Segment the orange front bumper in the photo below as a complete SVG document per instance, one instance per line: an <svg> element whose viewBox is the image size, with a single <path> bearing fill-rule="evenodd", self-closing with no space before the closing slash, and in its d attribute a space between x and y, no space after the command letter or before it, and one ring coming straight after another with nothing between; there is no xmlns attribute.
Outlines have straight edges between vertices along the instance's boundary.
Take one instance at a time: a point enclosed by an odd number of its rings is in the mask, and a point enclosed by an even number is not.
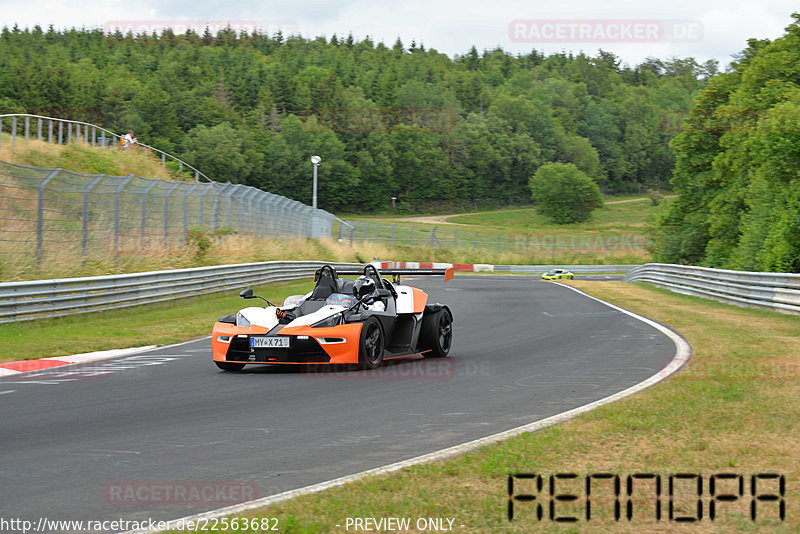
<svg viewBox="0 0 800 534"><path fill-rule="evenodd" d="M331 359L327 362L314 361L310 362L286 361L279 357L275 359L263 361L258 361L227 358L231 343L238 336L246 336L248 347L250 335L266 335L267 329L263 327L238 327L229 323L216 322L212 332L212 348L213 360L221 362L230 361L252 364L311 364L315 365L324 364L345 364L358 363L359 344L362 327L362 323L345 324L332 327L313 328L309 326L284 327L278 335L294 337L293 347L300 341L315 340L324 354ZM271 350L284 351L289 356L293 348ZM251 351L254 356L256 351ZM307 339L302 338L307 335Z"/></svg>

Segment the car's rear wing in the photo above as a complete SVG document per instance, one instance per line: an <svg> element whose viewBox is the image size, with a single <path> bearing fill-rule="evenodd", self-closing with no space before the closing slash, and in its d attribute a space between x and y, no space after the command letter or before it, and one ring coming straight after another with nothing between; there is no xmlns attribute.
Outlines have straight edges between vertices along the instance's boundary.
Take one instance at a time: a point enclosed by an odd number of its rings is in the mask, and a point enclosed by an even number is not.
<svg viewBox="0 0 800 534"><path fill-rule="evenodd" d="M376 269L382 275L392 276L393 282L399 281L401 275L412 275L443 276L445 282L454 277L454 267L442 269L424 268L396 268ZM340 275L361 275L365 274L363 269L355 269L350 268L346 269L337 269L336 272Z"/></svg>

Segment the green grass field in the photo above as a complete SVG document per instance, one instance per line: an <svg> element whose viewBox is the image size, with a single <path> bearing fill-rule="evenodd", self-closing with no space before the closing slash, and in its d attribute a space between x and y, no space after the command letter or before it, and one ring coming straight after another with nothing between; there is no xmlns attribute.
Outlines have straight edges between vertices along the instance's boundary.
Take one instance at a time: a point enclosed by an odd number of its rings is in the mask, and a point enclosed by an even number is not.
<svg viewBox="0 0 800 534"><path fill-rule="evenodd" d="M561 225L550 222L532 207L511 208L502 210L454 215L444 215L404 217L370 216L341 217L346 219L407 226L414 225L419 228L429 229L435 227L450 237L456 231L525 236L541 235L570 237L603 235L618 236L643 234L663 209L671 203L672 198L668 197L661 200L659 205L654 205L649 198L637 197L608 197L602 207L594 211L592 218L589 222Z"/></svg>

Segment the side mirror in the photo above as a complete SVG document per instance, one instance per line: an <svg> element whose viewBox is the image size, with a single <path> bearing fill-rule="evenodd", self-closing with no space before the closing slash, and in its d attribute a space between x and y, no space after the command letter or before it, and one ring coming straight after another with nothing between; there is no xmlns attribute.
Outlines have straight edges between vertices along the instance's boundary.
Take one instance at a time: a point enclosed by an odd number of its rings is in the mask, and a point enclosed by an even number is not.
<svg viewBox="0 0 800 534"><path fill-rule="evenodd" d="M241 298L246 299L250 299L255 298L252 288L247 288L249 289L242 290L239 295Z"/></svg>
<svg viewBox="0 0 800 534"><path fill-rule="evenodd" d="M382 289L376 289L376 293L379 298L387 298L392 296L392 292L387 289L380 288Z"/></svg>

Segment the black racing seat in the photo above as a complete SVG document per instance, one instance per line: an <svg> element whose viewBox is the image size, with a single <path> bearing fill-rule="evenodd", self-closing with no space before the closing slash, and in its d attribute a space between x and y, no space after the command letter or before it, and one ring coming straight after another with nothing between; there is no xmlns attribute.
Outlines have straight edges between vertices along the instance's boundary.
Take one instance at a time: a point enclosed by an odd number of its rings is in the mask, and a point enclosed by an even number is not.
<svg viewBox="0 0 800 534"><path fill-rule="evenodd" d="M344 279L338 279L338 288L337 293L341 293L349 295L353 295L353 290L354 280L350 279Z"/></svg>
<svg viewBox="0 0 800 534"><path fill-rule="evenodd" d="M318 272L318 278L315 287L308 300L325 300L332 294L338 291L338 286L337 284L338 278L334 269L328 265L324 265Z"/></svg>

